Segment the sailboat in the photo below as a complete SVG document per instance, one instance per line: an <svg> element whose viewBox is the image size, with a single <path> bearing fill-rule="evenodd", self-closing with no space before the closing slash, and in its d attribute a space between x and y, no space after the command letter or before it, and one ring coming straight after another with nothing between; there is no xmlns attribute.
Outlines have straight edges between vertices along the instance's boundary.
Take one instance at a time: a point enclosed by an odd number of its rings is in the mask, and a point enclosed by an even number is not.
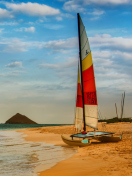
<svg viewBox="0 0 132 176"><path fill-rule="evenodd" d="M94 138L101 141L106 142L108 137L108 141L111 141L114 133L95 131L96 129L97 131L98 119L98 112L97 95L95 81L93 64L91 51L85 28L82 21L80 16L78 12L77 14L78 26L78 30L79 50L78 73L77 90L76 104L75 119L75 125L78 131L81 131L83 125L83 131L80 133L75 134L70 136L71 138L72 139L67 138L62 135L62 140L67 144L71 145L86 146L90 144L91 143L90 139L88 138ZM86 132L86 125L94 129L94 131L92 131ZM82 138L84 140L75 140L74 137L78 138ZM120 138L117 138L113 140L120 140ZM86 140L86 139L88 139L90 140Z"/></svg>

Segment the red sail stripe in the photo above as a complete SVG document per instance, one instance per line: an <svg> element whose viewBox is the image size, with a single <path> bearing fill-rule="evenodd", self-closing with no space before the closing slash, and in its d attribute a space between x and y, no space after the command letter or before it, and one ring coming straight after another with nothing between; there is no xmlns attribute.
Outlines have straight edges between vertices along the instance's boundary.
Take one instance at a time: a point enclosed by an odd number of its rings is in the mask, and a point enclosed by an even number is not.
<svg viewBox="0 0 132 176"><path fill-rule="evenodd" d="M77 96L76 103L76 107L79 107L83 108L82 94L81 89L81 84L79 82L77 85Z"/></svg>
<svg viewBox="0 0 132 176"><path fill-rule="evenodd" d="M84 71L83 72L83 82L84 98L84 104L87 105L97 105L97 100L96 89L94 76L93 65L91 67Z"/></svg>
<svg viewBox="0 0 132 176"><path fill-rule="evenodd" d="M90 66L87 70L83 71L83 82L84 82L93 78L94 78L94 74L93 65L92 63L91 68Z"/></svg>
<svg viewBox="0 0 132 176"><path fill-rule="evenodd" d="M82 96L81 86L79 82L77 85L77 95L81 95Z"/></svg>

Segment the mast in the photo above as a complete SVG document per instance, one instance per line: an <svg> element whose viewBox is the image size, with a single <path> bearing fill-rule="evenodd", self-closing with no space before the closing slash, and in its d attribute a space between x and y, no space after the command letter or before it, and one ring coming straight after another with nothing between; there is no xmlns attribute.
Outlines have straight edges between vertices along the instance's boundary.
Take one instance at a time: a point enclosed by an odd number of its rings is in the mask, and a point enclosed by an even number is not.
<svg viewBox="0 0 132 176"><path fill-rule="evenodd" d="M118 119L118 117L117 106L115 102L116 114Z"/></svg>
<svg viewBox="0 0 132 176"><path fill-rule="evenodd" d="M83 86L83 82L82 69L82 64L81 51L81 47L80 34L80 24L79 17L79 13L77 13L78 25L78 33L79 47L79 57L80 65L80 69L81 83L82 93L83 107L83 117L84 127L84 131L86 131L85 117L84 103L84 99Z"/></svg>
<svg viewBox="0 0 132 176"><path fill-rule="evenodd" d="M123 115L124 105L125 93L124 91L124 97L122 93L122 107L121 118L123 118Z"/></svg>
<svg viewBox="0 0 132 176"><path fill-rule="evenodd" d="M121 105L121 119L122 117L122 105L123 99L123 95L122 93Z"/></svg>

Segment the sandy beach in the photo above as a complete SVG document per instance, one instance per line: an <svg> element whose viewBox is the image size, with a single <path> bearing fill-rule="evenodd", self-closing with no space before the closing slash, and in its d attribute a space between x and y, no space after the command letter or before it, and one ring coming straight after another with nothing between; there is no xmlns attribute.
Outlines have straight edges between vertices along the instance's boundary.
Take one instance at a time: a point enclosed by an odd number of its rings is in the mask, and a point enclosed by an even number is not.
<svg viewBox="0 0 132 176"><path fill-rule="evenodd" d="M51 175L58 176L74 176L74 175L78 176L82 175L99 176L131 176L132 174L132 123L127 123L123 122L121 123L107 124L103 123L99 123L98 126L99 131L105 131L112 132L123 133L123 137L121 142L115 143L102 143L93 141L91 145L86 147L76 147L78 152L68 159L60 162L58 163L53 167L47 170L40 172L38 170L38 175L41 176L53 176ZM64 147L71 147L65 144L64 144L62 140L61 139L61 134L65 134L67 137L70 134L76 133L75 132L74 126L70 125L68 126L64 126L46 127L30 129L24 129L16 130L28 136L24 137L27 141L42 142L50 143ZM42 165L40 170L43 170ZM87 130L92 130L89 128L87 128Z"/></svg>

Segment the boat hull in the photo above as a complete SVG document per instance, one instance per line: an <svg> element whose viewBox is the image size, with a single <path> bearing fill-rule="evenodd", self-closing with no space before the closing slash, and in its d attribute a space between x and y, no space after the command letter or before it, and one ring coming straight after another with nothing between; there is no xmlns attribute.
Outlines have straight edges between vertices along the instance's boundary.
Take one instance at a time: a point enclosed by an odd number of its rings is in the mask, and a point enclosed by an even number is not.
<svg viewBox="0 0 132 176"><path fill-rule="evenodd" d="M89 141L88 139L88 143L83 143L82 140L78 140L67 138L62 135L61 136L61 137L64 143L66 143L68 145L73 146L77 146L82 147L89 146L91 143L90 139Z"/></svg>
<svg viewBox="0 0 132 176"><path fill-rule="evenodd" d="M122 140L122 135L117 136L109 135L104 135L100 136L96 136L93 138L101 142L117 142Z"/></svg>

